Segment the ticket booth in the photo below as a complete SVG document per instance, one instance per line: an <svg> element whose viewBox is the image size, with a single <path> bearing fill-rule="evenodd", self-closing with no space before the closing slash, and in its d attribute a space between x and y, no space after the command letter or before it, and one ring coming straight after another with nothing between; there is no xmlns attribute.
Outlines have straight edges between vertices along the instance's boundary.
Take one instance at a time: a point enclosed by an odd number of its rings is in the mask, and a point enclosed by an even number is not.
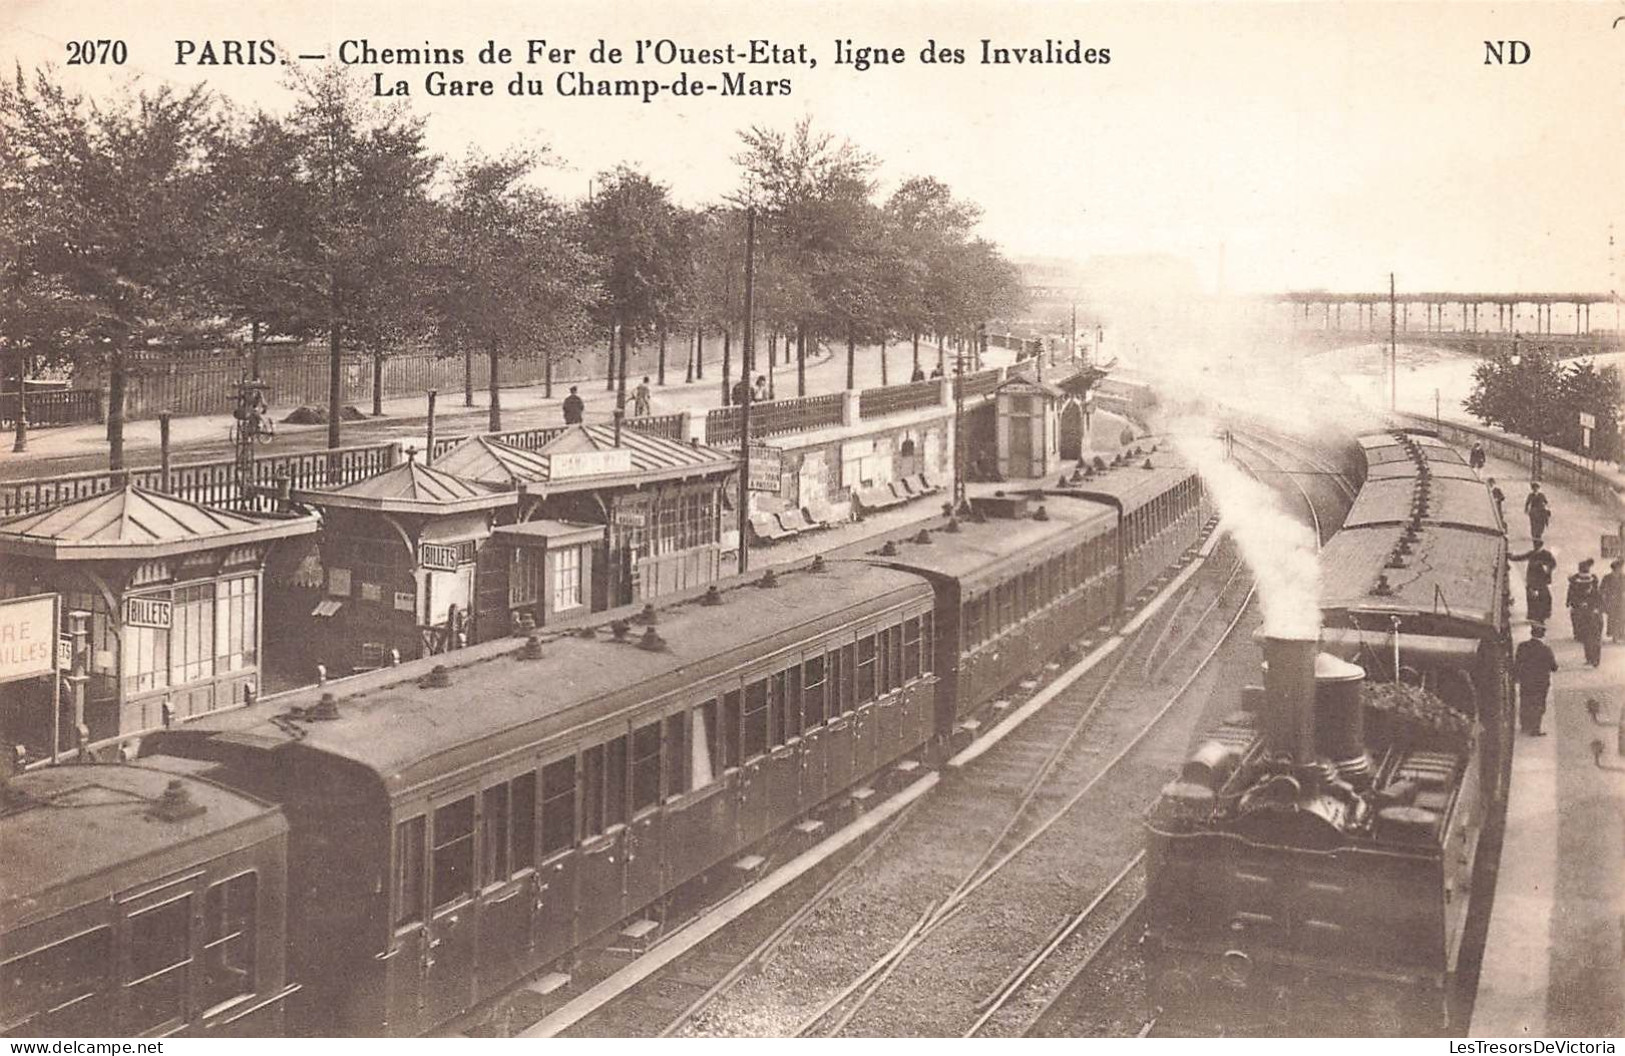
<svg viewBox="0 0 1625 1056"><path fill-rule="evenodd" d="M1064 396L1063 390L1045 382L1016 378L999 385L995 395L998 471L1000 478L1007 480L1042 478L1059 468L1058 407Z"/></svg>
<svg viewBox="0 0 1625 1056"><path fill-rule="evenodd" d="M66 695L56 743L74 747L85 735L94 747L248 701L259 693L265 660L262 650L284 647L262 633L264 567L271 550L282 541L318 532L316 515L252 515L205 506L130 485L0 522L0 598L59 593L62 634L80 631L73 692ZM50 709L53 689L48 681L7 684L0 712L0 736L8 746L22 745L29 758L48 756L53 736Z"/></svg>
<svg viewBox="0 0 1625 1056"><path fill-rule="evenodd" d="M541 519L494 528L492 540L499 559L490 563L491 576L481 578L480 619L490 621L506 616L505 634L548 624L554 619L592 610L592 587L595 562L601 561L607 526Z"/></svg>
<svg viewBox="0 0 1625 1056"><path fill-rule="evenodd" d="M477 608L481 557L494 525L512 519L518 496L512 491L501 492L410 460L360 481L335 489L294 490L293 500L322 510L324 526L319 546L321 591L297 633L311 643L310 661L322 664L330 674L371 668L457 648L483 639Z"/></svg>

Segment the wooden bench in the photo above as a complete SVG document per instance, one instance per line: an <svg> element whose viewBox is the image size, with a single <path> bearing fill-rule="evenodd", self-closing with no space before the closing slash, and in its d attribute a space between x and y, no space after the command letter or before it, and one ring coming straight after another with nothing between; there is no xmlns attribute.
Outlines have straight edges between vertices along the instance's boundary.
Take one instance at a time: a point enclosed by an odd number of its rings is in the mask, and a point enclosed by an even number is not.
<svg viewBox="0 0 1625 1056"><path fill-rule="evenodd" d="M770 514L752 514L748 521L752 535L755 541L761 543L769 543L792 537L793 533L785 530L776 518Z"/></svg>

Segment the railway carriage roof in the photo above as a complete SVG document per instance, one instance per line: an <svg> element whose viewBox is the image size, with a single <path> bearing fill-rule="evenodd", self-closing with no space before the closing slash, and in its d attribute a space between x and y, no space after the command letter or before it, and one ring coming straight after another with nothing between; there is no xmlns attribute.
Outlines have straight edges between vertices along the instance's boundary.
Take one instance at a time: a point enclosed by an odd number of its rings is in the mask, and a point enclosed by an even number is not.
<svg viewBox="0 0 1625 1056"><path fill-rule="evenodd" d="M1128 513L1168 491L1179 482L1194 476L1193 468L1181 457L1164 444L1157 452L1134 459L1127 465L1111 469L1081 483L1077 490L1086 497L1105 496L1121 502ZM1143 462L1148 456L1154 467L1150 470L1143 469Z"/></svg>
<svg viewBox="0 0 1625 1056"><path fill-rule="evenodd" d="M831 561L826 571L794 570L779 574L777 588L758 587L759 576L721 582L722 606L704 606L696 597L660 611L655 629L666 644L656 652L639 647L645 628L634 621L625 641L614 640L606 629L587 639L566 631L544 638L540 660L520 660L517 648L476 647L468 652L475 658L460 665L456 653L433 657L447 666L452 684L445 688L420 688L413 680L428 671L429 661L419 661L362 678L348 694L341 685L325 687L338 697L338 718L327 721L291 721L290 707L316 705L321 689L280 696L252 707L208 717L182 727L179 735L224 734L231 742L269 749L291 744L352 760L374 771L391 787L406 787L422 776L406 773L411 767L433 768L435 758L593 703L602 704L567 720L582 724L610 718L620 707L658 699L701 679L758 658L777 636L786 643L838 627L892 604L930 597L930 587L916 576L862 563ZM553 734L540 726L536 741ZM597 612L591 622L601 624L607 615Z"/></svg>
<svg viewBox="0 0 1625 1056"><path fill-rule="evenodd" d="M982 574L1024 557L1047 559L1053 552L1046 544L1070 535L1081 541L1087 535L1078 529L1093 524L1102 532L1115 523L1115 512L1101 504L1080 497L1051 493L1029 496L1029 510L1044 506L1048 520L989 517L984 521L961 519L959 533L942 532L942 523L933 523L930 544L912 543L913 536L902 532L890 537L900 551L895 557L878 557L873 541L863 545L862 553L885 565L967 581L967 586L983 578Z"/></svg>
<svg viewBox="0 0 1625 1056"><path fill-rule="evenodd" d="M1494 501L1482 482L1436 477L1432 479L1429 504L1431 512L1423 518L1423 525L1454 525L1499 534L1502 529L1494 507ZM1401 525L1409 519L1414 488L1414 477L1369 479L1350 509L1344 523L1345 528L1380 524Z"/></svg>
<svg viewBox="0 0 1625 1056"><path fill-rule="evenodd" d="M1413 479L1417 474L1417 466L1408 459L1368 465L1367 480L1404 478ZM1469 481L1481 481L1478 473L1465 463L1430 459L1429 466L1433 477Z"/></svg>
<svg viewBox="0 0 1625 1056"><path fill-rule="evenodd" d="M177 859L187 854L184 846L246 822L266 817L267 837L283 830L277 808L185 773L195 764L162 758L135 765L57 766L12 777L0 811L0 921L8 924L46 892L162 852ZM184 810L160 817L153 813L171 782L179 782L195 813Z"/></svg>
<svg viewBox="0 0 1625 1056"><path fill-rule="evenodd" d="M1399 537L1399 528L1387 525L1366 527L1345 527L1324 545L1320 559L1322 571L1322 608L1329 610L1352 609L1427 613L1485 626L1494 624L1503 587L1499 573L1506 546L1503 536L1445 526L1425 526L1405 568L1384 567ZM1387 576L1390 594L1375 594L1379 574Z"/></svg>

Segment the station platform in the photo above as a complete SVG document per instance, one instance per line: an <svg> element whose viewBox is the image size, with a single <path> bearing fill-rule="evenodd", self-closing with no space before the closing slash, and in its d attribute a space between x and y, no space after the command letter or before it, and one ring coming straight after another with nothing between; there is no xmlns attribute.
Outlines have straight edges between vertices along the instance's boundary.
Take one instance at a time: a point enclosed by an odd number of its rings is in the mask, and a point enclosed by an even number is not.
<svg viewBox="0 0 1625 1056"><path fill-rule="evenodd" d="M1559 662L1544 722L1547 737L1516 736L1507 824L1498 881L1470 1032L1473 1037L1519 1038L1617 1036L1625 1032L1625 758L1618 743L1621 709L1625 707L1625 644L1604 643L1600 668L1587 667L1564 606L1567 579L1582 558L1595 558L1594 575L1608 572L1599 537L1616 532L1621 513L1546 481L1553 517L1544 537L1558 564L1553 583L1553 618L1547 623L1547 639ZM1522 506L1528 490L1528 468L1492 459L1484 474L1495 477L1505 493L1510 545L1516 554L1529 548L1530 534ZM1530 637L1523 604L1525 563L1511 563L1515 643ZM1594 758L1593 742L1601 742L1601 753ZM1594 718L1586 702L1596 701Z"/></svg>

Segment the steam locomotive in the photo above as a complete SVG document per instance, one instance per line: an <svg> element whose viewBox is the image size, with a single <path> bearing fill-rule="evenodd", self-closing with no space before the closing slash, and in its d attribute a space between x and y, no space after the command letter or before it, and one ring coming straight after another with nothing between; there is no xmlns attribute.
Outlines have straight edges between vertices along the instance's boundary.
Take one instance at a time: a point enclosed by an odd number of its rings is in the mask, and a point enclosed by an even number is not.
<svg viewBox="0 0 1625 1056"><path fill-rule="evenodd" d="M491 642L214 715L145 738L135 765L61 768L13 777L0 808L0 986L0 1034L274 1033L377 1036L423 1033L459 1016L820 808L908 758L935 755L973 735L969 717L1013 681L1121 609L1199 539L1213 512L1198 475L1167 450L1095 473L1058 493L992 497L963 518L946 518L794 567L724 581L660 608L614 610L559 624L528 640ZM72 871L59 867L76 846L95 848Z"/></svg>
<svg viewBox="0 0 1625 1056"><path fill-rule="evenodd" d="M1147 813L1146 975L1160 1034L1419 1035L1462 1029L1464 936L1482 924L1493 887L1494 855L1504 814L1513 743L1505 525L1485 485L1454 450L1424 432L1359 437L1366 476L1341 530L1322 549L1323 625L1318 641L1263 638L1264 686L1243 689L1240 710L1211 731Z"/></svg>

